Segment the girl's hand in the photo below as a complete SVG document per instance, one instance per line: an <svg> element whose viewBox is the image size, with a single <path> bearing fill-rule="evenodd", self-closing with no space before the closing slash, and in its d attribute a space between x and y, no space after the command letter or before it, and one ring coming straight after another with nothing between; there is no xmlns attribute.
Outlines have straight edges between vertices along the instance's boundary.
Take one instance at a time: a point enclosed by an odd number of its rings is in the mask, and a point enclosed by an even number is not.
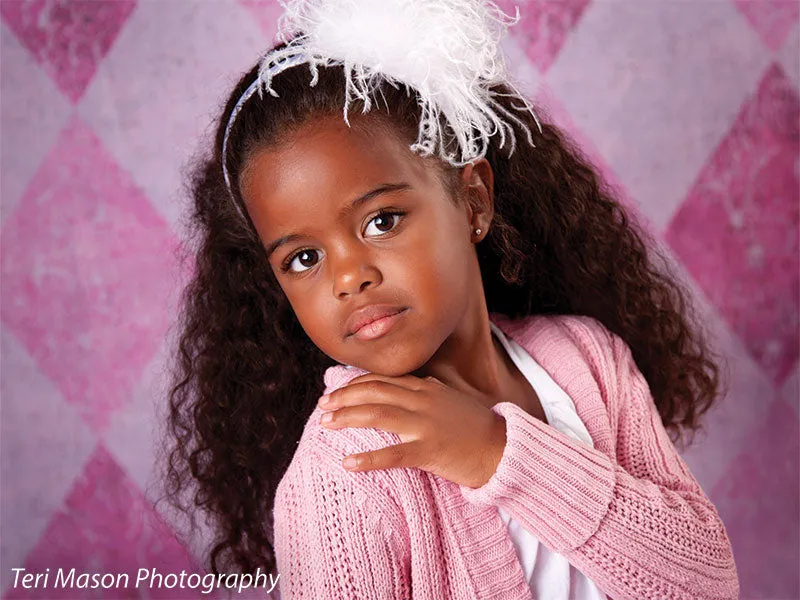
<svg viewBox="0 0 800 600"><path fill-rule="evenodd" d="M459 484L474 488L484 485L495 472L502 456L506 441L505 420L491 410L475 396L465 394L446 385L434 377L419 378L412 375L393 377L369 373L358 377L319 400L319 407L327 412L322 416L321 425L335 429L346 427L376 428L397 434L404 443L390 446L376 451L348 456L342 462L346 468L359 471L400 467L417 467ZM355 466L349 466L350 459L355 459Z"/></svg>

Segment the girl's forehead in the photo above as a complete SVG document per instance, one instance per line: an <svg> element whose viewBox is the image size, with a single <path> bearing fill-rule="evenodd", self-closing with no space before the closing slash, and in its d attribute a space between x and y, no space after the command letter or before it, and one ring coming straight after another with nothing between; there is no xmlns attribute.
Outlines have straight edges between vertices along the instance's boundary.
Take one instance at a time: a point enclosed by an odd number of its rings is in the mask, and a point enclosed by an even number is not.
<svg viewBox="0 0 800 600"><path fill-rule="evenodd" d="M299 205L310 203L311 208L322 208L321 204L337 204L364 193L376 185L406 183L414 187L424 187L434 182L435 175L431 166L423 159L409 149L408 144L385 127L376 126L369 128L362 124L350 128L340 117L316 120L303 125L286 135L277 146L255 153L249 162L242 190L251 213L269 213L273 220L286 210L297 210Z"/></svg>

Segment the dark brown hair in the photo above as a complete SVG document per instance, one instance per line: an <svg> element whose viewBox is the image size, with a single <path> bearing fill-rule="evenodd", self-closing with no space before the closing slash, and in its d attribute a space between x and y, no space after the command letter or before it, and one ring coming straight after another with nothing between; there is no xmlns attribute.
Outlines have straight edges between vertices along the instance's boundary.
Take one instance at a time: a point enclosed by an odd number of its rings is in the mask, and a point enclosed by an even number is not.
<svg viewBox="0 0 800 600"><path fill-rule="evenodd" d="M164 459L165 497L180 510L192 513L198 507L212 520L216 537L209 559L214 574L236 566L244 572L276 569L271 534L275 490L293 455L302 430L324 387L322 373L335 362L309 341L274 276L252 222L239 216L223 180L222 145L226 124L237 100L258 74L256 65L236 84L219 117L211 154L195 161L189 179L193 203L189 221L191 243L184 259L193 259L193 277L182 295L179 347L172 370L168 423L170 448ZM700 430L699 418L719 396L718 368L693 316L689 293L666 268L656 269L654 245L570 139L537 111L543 130L541 134L530 115L518 113L534 133L534 149L520 132L514 154L493 145L486 156L494 172L495 214L487 236L477 247L488 310L516 318L532 314L571 314L591 316L625 341L647 381L663 423L675 443L682 430ZM279 143L282 136L314 116L342 114L345 83L342 67L320 68L318 83L312 88L307 64L287 69L272 81L278 97L254 95L245 105L232 127L226 159L236 200L244 212L238 184L252 152ZM359 102L350 106L351 119L370 119L392 129L410 144L416 137L420 109L413 89L383 86L380 101L364 116ZM452 183L458 171L440 160L446 179ZM513 97L500 97L505 109L513 111ZM497 86L498 92L511 93L507 86Z"/></svg>

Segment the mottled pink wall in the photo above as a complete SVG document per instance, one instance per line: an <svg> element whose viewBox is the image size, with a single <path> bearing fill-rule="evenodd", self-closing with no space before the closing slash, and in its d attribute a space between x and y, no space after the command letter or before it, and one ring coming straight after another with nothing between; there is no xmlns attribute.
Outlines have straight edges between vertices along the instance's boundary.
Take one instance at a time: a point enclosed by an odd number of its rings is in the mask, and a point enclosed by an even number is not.
<svg viewBox="0 0 800 600"><path fill-rule="evenodd" d="M171 535L171 517L153 509L153 460L165 382L163 373L180 284L187 277L170 257L182 238L179 218L187 203L180 186L182 168L209 127L224 92L272 41L278 8L269 0L112 0L1 0L0 4L1 256L2 294L0 298L2 395L0 592L4 598L139 597L136 590L74 593L12 590L12 566L38 570L55 565L93 571L126 571L156 565L164 572L197 571L204 541L183 545ZM758 0L675 1L533 0L519 2L523 18L505 45L512 74L523 89L573 135L655 237L676 272L695 293L702 317L727 365L727 396L704 419L706 429L683 455L720 512L733 543L744 598L800 598L798 379L800 283L798 224L800 38L798 1ZM208 598L196 590L148 590L155 598Z"/></svg>

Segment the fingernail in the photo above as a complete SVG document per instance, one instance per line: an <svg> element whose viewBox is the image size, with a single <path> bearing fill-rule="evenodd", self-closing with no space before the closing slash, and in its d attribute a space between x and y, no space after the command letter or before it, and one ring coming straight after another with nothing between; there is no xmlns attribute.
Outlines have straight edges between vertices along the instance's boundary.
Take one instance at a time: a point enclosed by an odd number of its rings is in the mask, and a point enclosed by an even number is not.
<svg viewBox="0 0 800 600"><path fill-rule="evenodd" d="M343 465L344 467L349 469L354 468L356 467L358 463L358 459L352 456L347 456L343 461Z"/></svg>
<svg viewBox="0 0 800 600"><path fill-rule="evenodd" d="M319 404L321 405L325 405L329 403L330 401L330 395L327 394L320 397Z"/></svg>
<svg viewBox="0 0 800 600"><path fill-rule="evenodd" d="M329 413L325 413L321 416L320 421L322 423L327 423L331 421L332 419L332 414L334 413L327 412Z"/></svg>

